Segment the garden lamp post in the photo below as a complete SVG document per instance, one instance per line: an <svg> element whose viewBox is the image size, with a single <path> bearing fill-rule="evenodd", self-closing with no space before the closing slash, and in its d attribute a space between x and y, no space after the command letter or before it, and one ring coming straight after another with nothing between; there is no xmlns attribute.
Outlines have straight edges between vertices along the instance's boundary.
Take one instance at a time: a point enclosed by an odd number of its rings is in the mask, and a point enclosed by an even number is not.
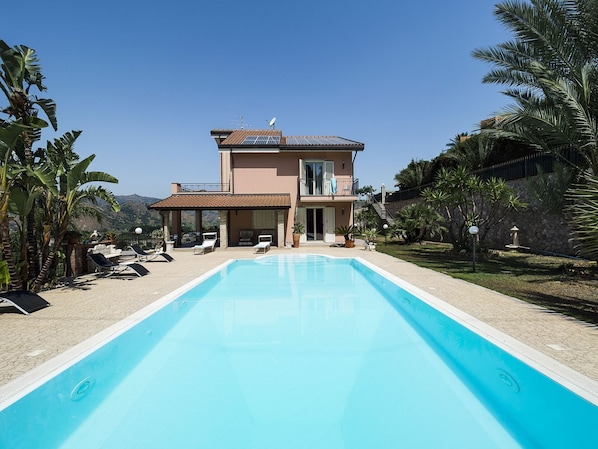
<svg viewBox="0 0 598 449"><path fill-rule="evenodd" d="M139 236L142 232L142 228L141 227L137 227L135 230L135 234L137 235L137 245L139 245Z"/></svg>
<svg viewBox="0 0 598 449"><path fill-rule="evenodd" d="M386 223L385 222L383 226L385 237L385 244L387 244L387 232L389 225Z"/></svg>
<svg viewBox="0 0 598 449"><path fill-rule="evenodd" d="M475 274L476 270L476 242L477 236L479 232L479 228L477 226L473 225L468 230L473 239L473 271Z"/></svg>

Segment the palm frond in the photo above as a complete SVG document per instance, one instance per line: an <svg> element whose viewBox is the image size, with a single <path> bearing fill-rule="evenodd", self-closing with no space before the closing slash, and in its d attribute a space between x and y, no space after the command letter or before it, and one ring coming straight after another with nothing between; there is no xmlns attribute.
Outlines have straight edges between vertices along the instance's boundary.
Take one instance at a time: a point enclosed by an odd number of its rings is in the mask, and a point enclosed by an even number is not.
<svg viewBox="0 0 598 449"><path fill-rule="evenodd" d="M598 259L598 177L592 174L586 173L581 182L570 189L567 194L567 198L572 204L566 209L571 217L570 222L575 231L579 244L578 249L581 254L594 260Z"/></svg>

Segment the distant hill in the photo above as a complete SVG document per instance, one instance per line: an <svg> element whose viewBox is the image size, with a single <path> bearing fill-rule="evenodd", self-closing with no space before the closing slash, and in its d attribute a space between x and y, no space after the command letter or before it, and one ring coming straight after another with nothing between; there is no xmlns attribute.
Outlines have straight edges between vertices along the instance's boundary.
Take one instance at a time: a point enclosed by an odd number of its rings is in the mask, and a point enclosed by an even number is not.
<svg viewBox="0 0 598 449"><path fill-rule="evenodd" d="M103 201L99 201L95 207L99 209L102 217L101 223L91 217L82 217L75 220L76 227L84 233L96 230L104 232L109 230L119 232L130 231L137 227L142 227L145 233L153 229L161 228L162 224L161 217L157 211L147 209L148 206L161 200L161 198L146 197L135 194L132 195L115 196L122 209L118 212L113 212L108 204ZM182 217L183 226L192 230L195 226L195 214L192 212L183 212ZM217 213L204 213L204 226L217 223Z"/></svg>
<svg viewBox="0 0 598 449"><path fill-rule="evenodd" d="M102 231L112 230L117 232L122 231L127 231L139 226L152 229L161 227L161 218L158 211L150 210L146 207L160 200L159 198L146 197L134 194L134 195L115 196L121 207L119 212L113 212L107 202L99 201L95 207L100 210L102 218L101 223L91 217L82 217L75 220L76 227L83 232L91 232L95 229Z"/></svg>
<svg viewBox="0 0 598 449"><path fill-rule="evenodd" d="M131 194L133 195L128 195L116 196L117 201L121 204L126 203L138 203L146 205L152 204L156 202L161 200L163 198L158 198L146 197L135 194Z"/></svg>

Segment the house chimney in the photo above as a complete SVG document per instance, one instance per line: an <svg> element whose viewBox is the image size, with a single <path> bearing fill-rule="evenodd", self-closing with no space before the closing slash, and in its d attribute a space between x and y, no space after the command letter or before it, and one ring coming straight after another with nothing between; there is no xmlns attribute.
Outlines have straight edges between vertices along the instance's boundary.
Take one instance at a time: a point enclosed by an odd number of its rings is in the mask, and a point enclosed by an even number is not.
<svg viewBox="0 0 598 449"><path fill-rule="evenodd" d="M384 184L382 184L381 189L381 204L384 205L385 205L386 199L386 189Z"/></svg>

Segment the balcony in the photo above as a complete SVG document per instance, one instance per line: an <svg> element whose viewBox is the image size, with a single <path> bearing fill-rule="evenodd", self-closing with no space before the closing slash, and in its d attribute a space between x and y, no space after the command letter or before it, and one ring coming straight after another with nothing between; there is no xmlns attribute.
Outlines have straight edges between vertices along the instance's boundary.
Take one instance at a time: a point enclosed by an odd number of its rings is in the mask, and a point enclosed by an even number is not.
<svg viewBox="0 0 598 449"><path fill-rule="evenodd" d="M175 187L172 193L229 193L229 184L215 183L207 183L189 184L185 184L175 183L173 187Z"/></svg>
<svg viewBox="0 0 598 449"><path fill-rule="evenodd" d="M358 180L351 178L299 178L299 193L302 201L316 200L320 200L324 198L333 200L338 197L344 201L350 200L355 200L357 196Z"/></svg>

